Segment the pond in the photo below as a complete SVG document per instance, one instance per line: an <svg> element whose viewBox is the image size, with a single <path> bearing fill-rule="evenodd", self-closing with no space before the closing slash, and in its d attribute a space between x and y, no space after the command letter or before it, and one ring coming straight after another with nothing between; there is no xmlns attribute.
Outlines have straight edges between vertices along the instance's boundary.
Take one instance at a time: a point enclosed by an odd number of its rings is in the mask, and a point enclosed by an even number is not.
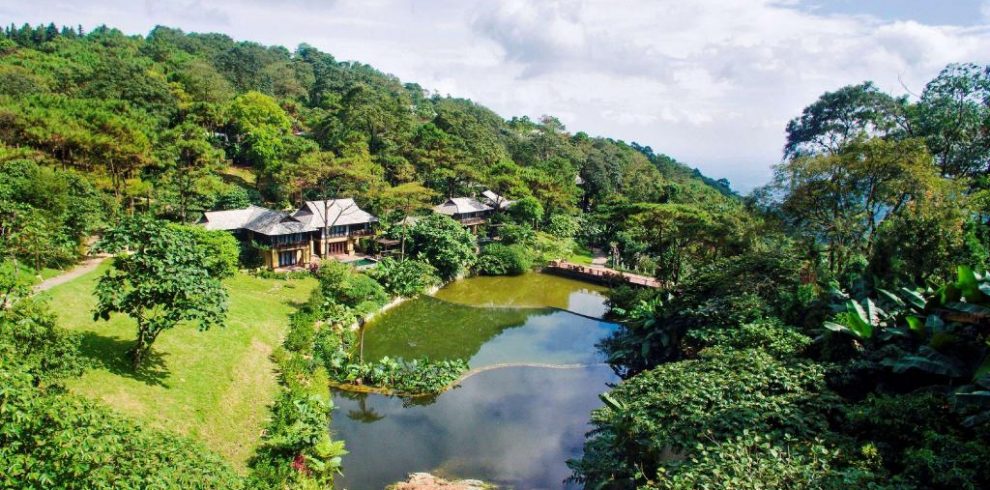
<svg viewBox="0 0 990 490"><path fill-rule="evenodd" d="M591 410L602 405L597 396L618 380L594 345L617 327L600 319L606 310L604 288L564 278L534 273L516 277L481 277L457 281L432 296L409 301L383 314L366 327L364 353L366 360L389 356L409 359L427 356L433 359L467 358L473 371L459 386L433 399L412 401L372 394L335 393L334 437L345 439L349 453L344 459L344 475L338 479L338 487L354 490L379 489L414 472L425 471L449 477L482 479L509 487L531 489L568 487L564 481L570 474L565 461L580 456Z"/></svg>

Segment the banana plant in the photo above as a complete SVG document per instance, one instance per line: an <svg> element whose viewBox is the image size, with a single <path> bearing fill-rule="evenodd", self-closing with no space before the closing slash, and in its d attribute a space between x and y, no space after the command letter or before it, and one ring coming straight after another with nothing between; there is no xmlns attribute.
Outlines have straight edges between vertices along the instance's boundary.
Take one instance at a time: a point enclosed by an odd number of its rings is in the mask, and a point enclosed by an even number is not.
<svg viewBox="0 0 990 490"><path fill-rule="evenodd" d="M870 340L878 330L886 326L890 315L878 307L871 299L867 298L861 304L854 300L847 300L845 304L847 310L835 316L835 321L826 321L823 326L831 331L850 335L860 340Z"/></svg>

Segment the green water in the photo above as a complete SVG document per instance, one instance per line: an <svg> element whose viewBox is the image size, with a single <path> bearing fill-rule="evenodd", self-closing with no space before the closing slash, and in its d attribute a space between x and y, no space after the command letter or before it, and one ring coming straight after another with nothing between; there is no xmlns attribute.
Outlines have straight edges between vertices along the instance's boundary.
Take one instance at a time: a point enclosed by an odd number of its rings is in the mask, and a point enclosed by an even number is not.
<svg viewBox="0 0 990 490"><path fill-rule="evenodd" d="M436 295L408 301L376 318L365 329L365 357L439 358L466 358L473 368L499 365L463 380L458 387L434 399L412 403L384 396L335 393L334 436L345 440L349 453L344 459L344 474L337 483L351 490L378 489L420 470L464 478L479 478L513 488L561 488L569 474L567 459L579 457L591 410L601 405L597 395L618 379L605 364L595 344L617 327L598 318L605 312L603 288L555 276L530 274L511 278L474 278L454 282Z"/></svg>
<svg viewBox="0 0 990 490"><path fill-rule="evenodd" d="M602 300L607 288L589 283L542 273L530 273L520 276L482 276L457 281L438 291L435 298L449 302L473 306L522 307L552 307L592 316L602 316L605 312Z"/></svg>

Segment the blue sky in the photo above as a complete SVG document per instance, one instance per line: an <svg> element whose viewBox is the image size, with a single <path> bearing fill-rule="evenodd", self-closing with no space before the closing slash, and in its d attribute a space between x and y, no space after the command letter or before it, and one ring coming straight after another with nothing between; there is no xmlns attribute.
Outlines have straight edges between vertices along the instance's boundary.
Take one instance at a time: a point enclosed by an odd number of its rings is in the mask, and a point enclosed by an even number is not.
<svg viewBox="0 0 990 490"><path fill-rule="evenodd" d="M824 91L867 80L894 94L918 93L948 62L990 63L990 0L565 0L543 1L511 0L293 0L278 2L263 0L89 0L0 0L0 22L81 24L87 29L104 22L130 33L147 33L156 23L199 32L223 32L235 38L290 47L307 42L343 60L359 60L437 92L471 98L506 116L554 114L571 130L639 142L699 168L710 176L727 178L743 192L768 181L771 166L780 161L786 123Z"/></svg>

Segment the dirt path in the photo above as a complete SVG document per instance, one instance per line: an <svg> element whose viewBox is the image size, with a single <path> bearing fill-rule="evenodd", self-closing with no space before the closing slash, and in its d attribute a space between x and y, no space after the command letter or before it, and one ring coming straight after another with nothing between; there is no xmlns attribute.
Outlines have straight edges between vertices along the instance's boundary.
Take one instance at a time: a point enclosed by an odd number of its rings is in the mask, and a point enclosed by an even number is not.
<svg viewBox="0 0 990 490"><path fill-rule="evenodd" d="M63 284L79 277L93 270L109 257L109 255L99 255L87 259L82 262L73 268L59 275L47 279L34 286L33 290L36 293L48 290L56 286Z"/></svg>

